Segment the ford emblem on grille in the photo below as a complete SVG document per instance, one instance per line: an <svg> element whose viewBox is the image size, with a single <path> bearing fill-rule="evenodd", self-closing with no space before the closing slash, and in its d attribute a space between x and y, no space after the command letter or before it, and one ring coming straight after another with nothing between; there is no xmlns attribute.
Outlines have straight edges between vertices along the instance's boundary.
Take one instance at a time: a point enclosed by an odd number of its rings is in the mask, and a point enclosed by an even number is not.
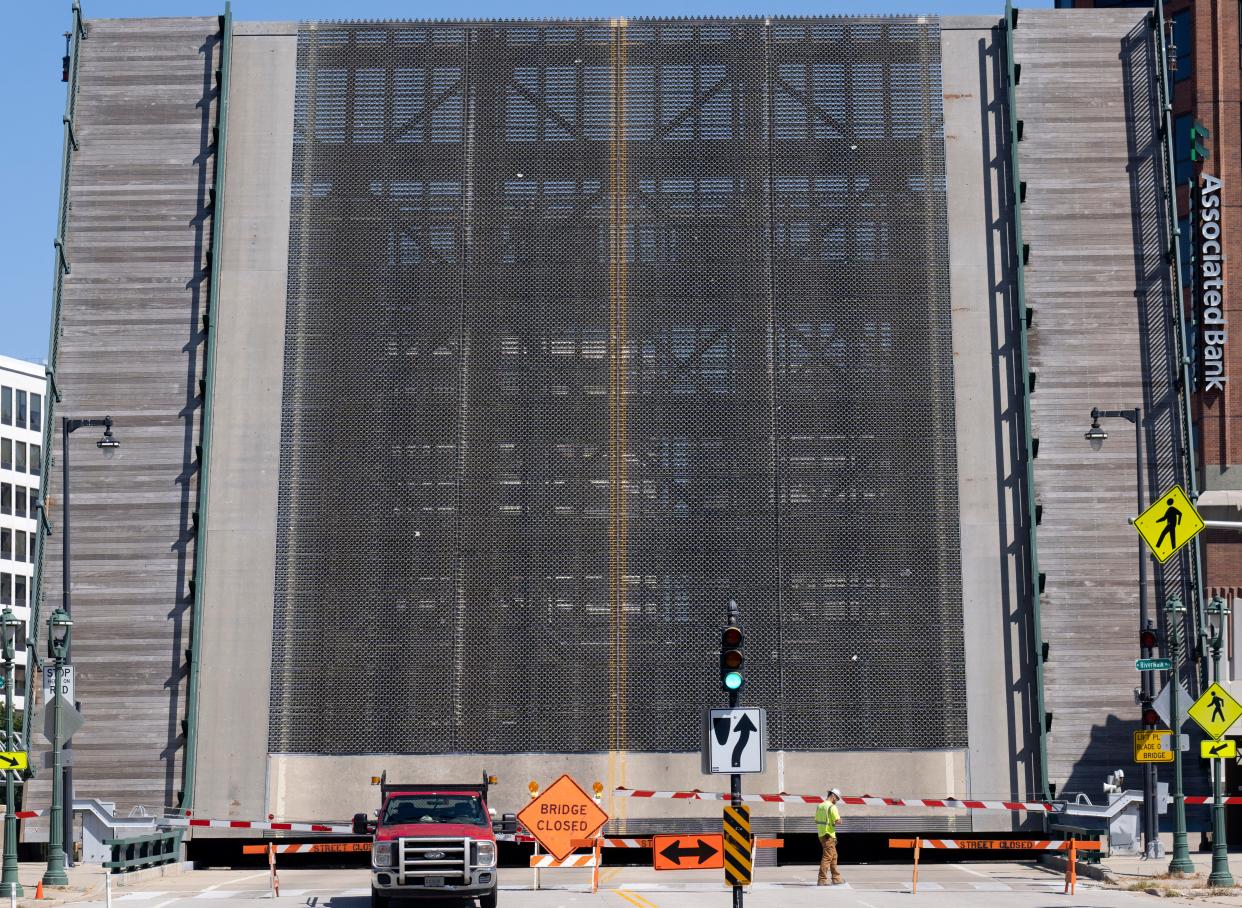
<svg viewBox="0 0 1242 908"><path fill-rule="evenodd" d="M445 856L445 852L436 851L426 852L425 858L433 860L443 859Z"/></svg>

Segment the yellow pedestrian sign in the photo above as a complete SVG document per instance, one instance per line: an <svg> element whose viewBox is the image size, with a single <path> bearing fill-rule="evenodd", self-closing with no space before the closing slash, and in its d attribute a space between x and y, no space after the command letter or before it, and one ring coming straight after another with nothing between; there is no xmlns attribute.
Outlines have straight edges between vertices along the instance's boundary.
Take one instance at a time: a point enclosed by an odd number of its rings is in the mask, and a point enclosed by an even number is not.
<svg viewBox="0 0 1242 908"><path fill-rule="evenodd" d="M1175 485L1155 500L1149 508L1131 522L1159 563L1165 563L1204 529L1205 524L1188 497L1179 485Z"/></svg>
<svg viewBox="0 0 1242 908"><path fill-rule="evenodd" d="M1212 739L1220 739L1242 714L1242 706L1219 684L1213 683L1188 710L1189 717L1195 720Z"/></svg>
<svg viewBox="0 0 1242 908"><path fill-rule="evenodd" d="M1205 740L1200 742L1201 758L1206 759L1232 759L1237 757L1237 743L1235 739L1225 740Z"/></svg>
<svg viewBox="0 0 1242 908"><path fill-rule="evenodd" d="M1152 729L1133 731L1134 745L1134 759L1136 763L1172 762L1174 757L1170 741L1173 733L1166 729Z"/></svg>
<svg viewBox="0 0 1242 908"><path fill-rule="evenodd" d="M14 770L12 771L25 770L28 768L28 754L25 752L0 752L0 770Z"/></svg>

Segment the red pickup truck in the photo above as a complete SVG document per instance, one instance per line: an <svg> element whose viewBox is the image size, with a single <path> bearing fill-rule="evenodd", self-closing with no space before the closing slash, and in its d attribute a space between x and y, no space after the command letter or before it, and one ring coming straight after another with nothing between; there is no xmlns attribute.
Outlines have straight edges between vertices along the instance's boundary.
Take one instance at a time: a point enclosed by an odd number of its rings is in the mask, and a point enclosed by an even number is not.
<svg viewBox="0 0 1242 908"><path fill-rule="evenodd" d="M374 822L364 813L354 815L354 832L361 835L372 834L371 895L373 908L388 908L391 898L418 898L451 899L457 896L470 905L477 899L481 908L497 908L497 846L495 832L516 832L516 816L508 814L496 822L486 803L489 787L495 780L485 775L482 784L400 784L387 782L386 773L376 781L381 787L381 806Z"/></svg>

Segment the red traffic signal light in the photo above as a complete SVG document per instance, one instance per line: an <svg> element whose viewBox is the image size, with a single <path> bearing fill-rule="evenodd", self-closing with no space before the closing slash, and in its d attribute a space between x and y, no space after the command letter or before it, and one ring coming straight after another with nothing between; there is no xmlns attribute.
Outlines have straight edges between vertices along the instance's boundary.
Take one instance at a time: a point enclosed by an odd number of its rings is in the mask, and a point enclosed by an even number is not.
<svg viewBox="0 0 1242 908"><path fill-rule="evenodd" d="M1156 649L1159 642L1157 634L1154 629L1145 629L1140 632L1140 647L1146 650Z"/></svg>
<svg viewBox="0 0 1242 908"><path fill-rule="evenodd" d="M741 630L737 626L731 625L722 630L721 639L720 666L721 686L725 692L734 693L740 689L744 683L744 677L742 671L744 659L741 649L744 637Z"/></svg>
<svg viewBox="0 0 1242 908"><path fill-rule="evenodd" d="M1154 708L1148 707L1142 711L1142 721L1145 726L1156 726L1160 724L1160 716Z"/></svg>

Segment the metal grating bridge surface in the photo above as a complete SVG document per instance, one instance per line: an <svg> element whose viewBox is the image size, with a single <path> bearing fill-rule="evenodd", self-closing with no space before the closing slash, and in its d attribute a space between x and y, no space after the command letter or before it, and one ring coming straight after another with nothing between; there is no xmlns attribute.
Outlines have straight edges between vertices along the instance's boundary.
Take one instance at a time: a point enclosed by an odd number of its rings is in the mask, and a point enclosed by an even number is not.
<svg viewBox="0 0 1242 908"><path fill-rule="evenodd" d="M808 750L963 747L966 735L939 29L935 18L821 18L440 23L304 23L299 32L270 741L272 752L369 753L696 751L700 709L720 702L715 654L729 598L737 599L748 642L746 702L769 707L772 747Z"/></svg>

